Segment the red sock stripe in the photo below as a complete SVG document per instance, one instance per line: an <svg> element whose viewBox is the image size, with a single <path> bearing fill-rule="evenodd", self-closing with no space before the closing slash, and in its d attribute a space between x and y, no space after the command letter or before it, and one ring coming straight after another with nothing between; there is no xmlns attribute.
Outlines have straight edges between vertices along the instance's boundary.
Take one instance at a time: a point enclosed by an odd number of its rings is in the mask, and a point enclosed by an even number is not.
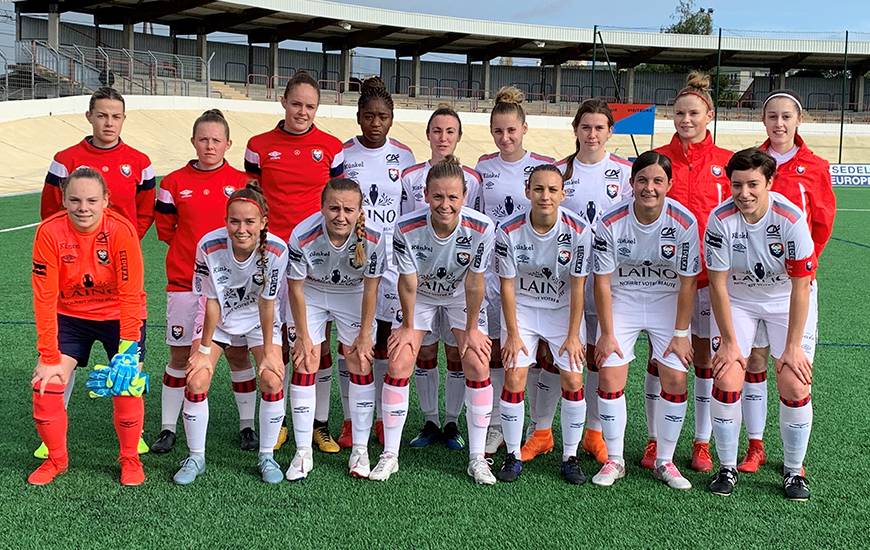
<svg viewBox="0 0 870 550"><path fill-rule="evenodd" d="M191 402L196 403L202 402L206 400L208 396L208 392L198 393L193 393L185 390L184 395L185 399Z"/></svg>
<svg viewBox="0 0 870 550"><path fill-rule="evenodd" d="M502 369L503 365L502 361L500 357L496 358L491 358L489 364L489 368L492 369Z"/></svg>
<svg viewBox="0 0 870 550"><path fill-rule="evenodd" d="M559 374L559 370L553 362L547 360L539 361L539 366L544 370L551 373L555 374Z"/></svg>
<svg viewBox="0 0 870 550"><path fill-rule="evenodd" d="M759 383L766 382L767 378L767 372L765 371L760 372L756 373L752 373L747 371L745 374L745 382L752 383Z"/></svg>
<svg viewBox="0 0 870 550"><path fill-rule="evenodd" d="M729 392L724 391L715 386L714 385L712 392L712 398L720 402L727 404L731 404L736 403L740 399L741 395L741 391Z"/></svg>
<svg viewBox="0 0 870 550"><path fill-rule="evenodd" d="M429 370L437 368L437 358L429 359L424 359L418 358L416 362L416 367L422 369Z"/></svg>
<svg viewBox="0 0 870 550"><path fill-rule="evenodd" d="M404 387L409 385L410 378L396 378L386 375L384 379L384 384L396 387Z"/></svg>
<svg viewBox="0 0 870 550"><path fill-rule="evenodd" d="M331 368L332 364L332 358L331 353L327 353L329 354L322 355L320 359L320 363L319 368L324 369Z"/></svg>
<svg viewBox="0 0 870 550"><path fill-rule="evenodd" d="M248 393L255 392L257 388L256 385L256 379L252 377L252 379L244 381L233 381L232 384L233 392L238 393Z"/></svg>
<svg viewBox="0 0 870 550"><path fill-rule="evenodd" d="M582 401L584 398L584 388L582 388L577 391L570 391L563 389L562 392L562 398L568 401Z"/></svg>
<svg viewBox="0 0 870 550"><path fill-rule="evenodd" d="M315 384L316 380L316 373L312 373L308 374L300 372L294 372L291 378L291 384L298 386L311 386Z"/></svg>
<svg viewBox="0 0 870 550"><path fill-rule="evenodd" d="M376 345L373 350L374 358L381 360L388 359L389 355L387 346L378 346Z"/></svg>
<svg viewBox="0 0 870 550"><path fill-rule="evenodd" d="M370 372L364 375L360 375L349 373L349 379L351 383L358 385L368 385L374 382L374 374Z"/></svg>
<svg viewBox="0 0 870 550"><path fill-rule="evenodd" d="M713 372L712 368L705 368L695 367L695 373L696 377L706 379L713 379Z"/></svg>
<svg viewBox="0 0 870 550"><path fill-rule="evenodd" d="M283 388L276 393L264 393L266 392L261 393L261 397L263 401L272 402L276 402L284 399L284 393Z"/></svg>
<svg viewBox="0 0 870 550"><path fill-rule="evenodd" d="M647 373L653 376L657 377L659 376L659 372L657 363L653 361L648 361L647 366Z"/></svg>
<svg viewBox="0 0 870 550"><path fill-rule="evenodd" d="M674 403L683 403L687 401L687 393L677 394L672 394L665 392L663 389L660 394L661 398L669 402Z"/></svg>
<svg viewBox="0 0 870 550"><path fill-rule="evenodd" d="M614 392L606 392L598 388L597 392L599 397L603 399L610 400L614 400L619 398L624 395L624 389Z"/></svg>
<svg viewBox="0 0 870 550"><path fill-rule="evenodd" d="M163 377L163 385L164 385L170 388L181 388L185 387L186 383L186 377L176 377L164 372Z"/></svg>
<svg viewBox="0 0 870 550"><path fill-rule="evenodd" d="M524 401L524 391L514 392L510 392L504 387L501 394L501 400L506 402L515 404L520 403Z"/></svg>
<svg viewBox="0 0 870 550"><path fill-rule="evenodd" d="M810 403L811 399L811 395L807 395L805 398L797 400L788 400L781 397L780 400L785 406L792 408L799 408L804 406Z"/></svg>
<svg viewBox="0 0 870 550"><path fill-rule="evenodd" d="M482 380L471 380L466 377L466 387L474 389L480 389L485 388L491 385L491 380L489 378Z"/></svg>

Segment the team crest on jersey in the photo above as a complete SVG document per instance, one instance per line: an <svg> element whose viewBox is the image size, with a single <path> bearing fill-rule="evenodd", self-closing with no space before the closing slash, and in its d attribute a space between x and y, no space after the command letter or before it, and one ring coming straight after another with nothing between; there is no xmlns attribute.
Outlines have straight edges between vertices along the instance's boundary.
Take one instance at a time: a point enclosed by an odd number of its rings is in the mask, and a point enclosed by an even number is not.
<svg viewBox="0 0 870 550"><path fill-rule="evenodd" d="M320 149L312 149L311 153L313 158L316 162L320 162L323 158L323 151Z"/></svg>
<svg viewBox="0 0 870 550"><path fill-rule="evenodd" d="M796 167L796 171L798 174L802 174L805 173L806 169L804 166L800 165Z"/></svg>
<svg viewBox="0 0 870 550"><path fill-rule="evenodd" d="M671 244L662 244L661 247L661 254L664 259L668 260L674 257L676 249L675 245Z"/></svg>
<svg viewBox="0 0 870 550"><path fill-rule="evenodd" d="M296 341L297 337L297 334L295 326L296 325L292 325L288 324L287 327L287 334L288 342L292 343Z"/></svg>
<svg viewBox="0 0 870 550"><path fill-rule="evenodd" d="M720 177L722 174L722 167L717 165L712 165L711 168L711 173L716 177Z"/></svg>
<svg viewBox="0 0 870 550"><path fill-rule="evenodd" d="M229 186L224 186L223 191L226 197L230 197L235 190L236 189L232 186L227 185Z"/></svg>
<svg viewBox="0 0 870 550"><path fill-rule="evenodd" d="M263 274L259 272L256 272L252 277L253 283L259 286L259 285L263 285L265 280Z"/></svg>
<svg viewBox="0 0 870 550"><path fill-rule="evenodd" d="M619 189L619 186L616 184L608 184L606 187L606 192L609 198L613 199L617 197Z"/></svg>
<svg viewBox="0 0 870 550"><path fill-rule="evenodd" d="M721 338L720 336L716 336L711 339L711 345L712 349L715 353L719 348L721 344Z"/></svg>
<svg viewBox="0 0 870 550"><path fill-rule="evenodd" d="M773 242L768 245L770 253L775 257L778 258L782 257L784 253L784 245L780 242Z"/></svg>
<svg viewBox="0 0 870 550"><path fill-rule="evenodd" d="M103 249L96 249L96 255L98 260L100 264L105 265L109 265L109 255L107 250Z"/></svg>
<svg viewBox="0 0 870 550"><path fill-rule="evenodd" d="M132 173L132 169L130 165L128 164L121 164L120 169L121 173L126 177L130 177Z"/></svg>
<svg viewBox="0 0 870 550"><path fill-rule="evenodd" d="M457 262L460 266L465 266L469 263L471 258L470 253L466 252L458 252L456 256Z"/></svg>
<svg viewBox="0 0 870 550"><path fill-rule="evenodd" d="M388 170L388 175L392 182L398 181L399 177L399 170L396 168L391 168L389 169Z"/></svg>
<svg viewBox="0 0 870 550"><path fill-rule="evenodd" d="M571 258L571 251L563 249L558 251L558 261L560 265L566 265L570 262Z"/></svg>
<svg viewBox="0 0 870 550"><path fill-rule="evenodd" d="M171 328L171 333L172 337L176 340L178 340L182 338L184 334L184 330L183 326L179 325L173 325Z"/></svg>

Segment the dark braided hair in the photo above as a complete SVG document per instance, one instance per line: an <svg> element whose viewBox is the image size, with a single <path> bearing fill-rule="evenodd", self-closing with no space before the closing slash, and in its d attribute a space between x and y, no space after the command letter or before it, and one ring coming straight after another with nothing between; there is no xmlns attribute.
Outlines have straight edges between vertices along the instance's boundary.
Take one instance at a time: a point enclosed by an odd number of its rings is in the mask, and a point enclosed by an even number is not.
<svg viewBox="0 0 870 550"><path fill-rule="evenodd" d="M607 102L600 98L590 98L581 103L572 121L572 126L575 132L575 137L582 118L586 114L602 114L606 116L608 123L608 127L612 128L614 124L614 118L611 110ZM573 175L573 163L579 153L581 145L579 139L575 138L575 152L565 158L566 168L562 181L567 181L571 179Z"/></svg>
<svg viewBox="0 0 870 550"><path fill-rule="evenodd" d="M265 284L266 279L265 274L267 264L265 254L267 244L268 228L268 206L262 190L259 184L256 180L252 180L247 184L245 188L239 189L231 194L226 204L228 210L231 203L238 201L250 202L256 205L265 221L264 225L260 232L257 250L259 257L258 264L261 277L261 284Z"/></svg>
<svg viewBox="0 0 870 550"><path fill-rule="evenodd" d="M458 178L462 183L463 195L467 192L465 176L463 169L458 157L451 155L447 155L439 162L432 166L427 175L425 184L427 189L430 182L437 179L450 178Z"/></svg>
<svg viewBox="0 0 870 550"><path fill-rule="evenodd" d="M356 192L359 196L360 214L356 221L354 230L356 237L356 242L355 255L351 262L352 266L357 269L361 267L365 264L367 256L365 246L366 238L365 240L366 223L365 210L362 208L363 196L362 192L357 182L351 179L338 177L339 178L332 178L328 181L321 194L321 206L325 203L328 193L335 191L349 191Z"/></svg>
<svg viewBox="0 0 870 550"><path fill-rule="evenodd" d="M392 114L394 110L394 105L393 100L383 80L378 76L373 76L366 79L361 83L360 92L360 96L358 100L358 110L362 110L370 101L378 99L382 100Z"/></svg>

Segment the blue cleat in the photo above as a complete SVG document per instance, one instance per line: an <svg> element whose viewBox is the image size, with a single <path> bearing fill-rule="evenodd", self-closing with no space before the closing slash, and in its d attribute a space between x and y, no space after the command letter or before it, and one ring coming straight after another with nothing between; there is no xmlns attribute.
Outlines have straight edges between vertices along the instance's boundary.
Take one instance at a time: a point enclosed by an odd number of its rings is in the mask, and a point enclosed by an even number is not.
<svg viewBox="0 0 870 550"><path fill-rule="evenodd" d="M442 438L442 430L433 422L427 421L417 436L410 441L409 446L413 448L421 448L426 447L434 443L439 442Z"/></svg>
<svg viewBox="0 0 870 550"><path fill-rule="evenodd" d="M258 462L258 466L263 482L270 484L277 484L282 482L284 478L284 474L280 467L274 459L271 453L265 454L259 454Z"/></svg>
<svg viewBox="0 0 870 550"><path fill-rule="evenodd" d="M516 458L515 453L508 453L506 456L501 468L498 473L497 476L500 481L507 482L512 482L517 480L521 473L523 468L522 461Z"/></svg>
<svg viewBox="0 0 870 550"><path fill-rule="evenodd" d="M459 432L457 424L454 422L450 422L445 424L443 432L443 442L450 450L463 450L466 446L465 440Z"/></svg>
<svg viewBox="0 0 870 550"><path fill-rule="evenodd" d="M206 467L204 457L196 456L189 456L181 462L181 467L175 475L174 474L173 481L179 485L188 485L194 482L197 477L205 472Z"/></svg>

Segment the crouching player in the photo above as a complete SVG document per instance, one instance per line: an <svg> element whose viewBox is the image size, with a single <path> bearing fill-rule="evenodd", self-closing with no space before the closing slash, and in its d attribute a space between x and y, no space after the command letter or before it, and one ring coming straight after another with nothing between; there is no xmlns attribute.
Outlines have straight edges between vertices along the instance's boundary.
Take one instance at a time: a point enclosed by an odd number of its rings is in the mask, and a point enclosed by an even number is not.
<svg viewBox="0 0 870 550"><path fill-rule="evenodd" d="M444 313L457 340L466 380L465 400L470 459L467 472L477 483L491 485L496 481L484 456L485 438L492 408L493 393L488 368L491 344L486 334L486 316L484 307L484 273L488 266L494 242L494 224L488 217L463 206L467 192L463 169L455 157L449 155L433 166L426 177L425 199L429 206L401 216L397 221L393 242L395 262L399 273L398 289L402 312L402 323L388 339L390 362L382 393L385 442L384 451L369 478L375 480L385 480L398 470L398 453L409 402L409 381L423 338L439 314Z"/></svg>
<svg viewBox="0 0 870 550"><path fill-rule="evenodd" d="M786 497L791 500L808 500L810 492L803 470L803 461L807 450L813 417L810 389L812 375L817 317L815 302L810 299L810 287L816 265L814 245L804 213L780 194L770 191L777 161L759 149L751 148L736 153L725 167L731 182L732 198L711 213L705 237L705 251L709 274L714 322L711 327L713 356L714 384L711 413L717 452L722 467L709 485L712 493L729 496L737 482L737 450L742 419L741 398L747 359L757 333L762 327L766 328L772 356L776 358L775 368L780 399L779 416L784 456L783 485Z"/></svg>
<svg viewBox="0 0 870 550"><path fill-rule="evenodd" d="M76 367L87 365L92 345L99 340L110 358L121 350L134 351L137 347L144 356L143 298L143 262L136 229L124 216L107 209L109 199L106 183L98 171L85 167L74 170L61 185L64 210L46 218L37 229L33 252L32 280L39 359L33 375L33 414L38 433L48 449L48 457L27 479L32 485L46 485L68 469L67 434L67 412L64 405L64 391ZM144 404L141 396L117 395L113 397L114 423L120 446L121 484L130 486L143 484L146 476L136 451L144 419Z"/></svg>
<svg viewBox="0 0 870 550"><path fill-rule="evenodd" d="M257 366L261 396L259 416L259 445L258 466L264 482L274 484L283 480L282 471L273 458L273 451L284 416L285 405L283 388L284 366L281 356L281 333L276 301L286 269L287 246L267 231L268 206L256 183L251 183L245 188L232 192L227 203L226 227L208 232L198 243L194 268L193 292L206 298L203 324L195 328L194 338L201 341L188 360L183 411L183 418L189 454L174 477L175 484L188 485L205 471L205 446L209 415L208 392L216 364L224 350L230 346L245 346L253 355Z"/></svg>
<svg viewBox="0 0 870 550"><path fill-rule="evenodd" d="M624 391L629 364L634 358L635 343L641 331L647 332L652 348L652 359L658 362L662 387L660 394L662 400L654 412L658 441L654 475L674 489L688 489L692 486L679 472L672 460L687 408L687 369L693 355L689 331L696 289L696 278L700 270L699 239L696 220L688 210L666 195L671 186L671 164L668 158L652 150L639 156L632 166L631 181L634 195L606 212L599 223L594 241L595 300L599 319L599 337L596 346L596 363L601 367L598 392L599 408L608 459L592 480L595 485L610 486L625 475L623 451L626 422L626 405Z"/></svg>
<svg viewBox="0 0 870 550"><path fill-rule="evenodd" d="M532 202L530 211L506 220L501 224L496 241L496 269L501 281L502 316L501 353L505 371L505 383L501 395L500 412L507 453L497 478L508 482L516 480L522 470L520 451L524 414L524 393L529 366L534 363L539 342L546 341L561 375L562 399L561 406L563 451L562 476L568 483L581 484L587 480L575 456L585 425L586 406L583 395L582 369L584 358L585 334L583 319L584 286L591 258L591 231L578 215L559 206L565 195L561 172L556 166L544 164L533 168L526 184L526 197Z"/></svg>
<svg viewBox="0 0 870 550"><path fill-rule="evenodd" d="M292 232L289 243L289 298L297 335L293 353L294 371L289 386L296 453L286 473L287 480L294 481L304 479L313 467L312 443L316 397L315 381L320 362L321 344L325 339L327 323L331 321L335 324L349 374L349 405L352 428L352 450L349 462L350 475L367 479L370 471L367 444L373 420L375 397L375 387L372 369L375 317L379 283L386 268L386 250L383 229L366 220L363 208L363 196L358 184L348 178L335 178L328 181L322 193L321 210L302 221Z"/></svg>

